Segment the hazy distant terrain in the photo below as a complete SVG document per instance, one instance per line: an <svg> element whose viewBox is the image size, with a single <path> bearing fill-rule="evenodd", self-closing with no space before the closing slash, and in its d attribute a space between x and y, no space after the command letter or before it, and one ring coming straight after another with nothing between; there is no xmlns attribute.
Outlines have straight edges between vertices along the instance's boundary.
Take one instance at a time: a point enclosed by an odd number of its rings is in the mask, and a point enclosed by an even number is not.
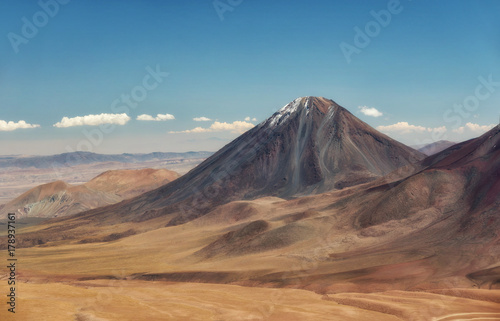
<svg viewBox="0 0 500 321"><path fill-rule="evenodd" d="M449 141L443 140L432 143L423 145L420 145L410 146L425 154L428 156L430 156L437 153L442 151L456 144L457 143Z"/></svg>
<svg viewBox="0 0 500 321"><path fill-rule="evenodd" d="M212 153L203 151L199 152L172 153L174 152L164 153L160 152L145 154L99 154L88 152L79 152L65 153L56 155L44 156L24 156L20 155L6 156L0 156L0 168L6 168L10 167L19 168L49 168L51 169L63 167L69 167L90 164L115 162L124 163L138 163L152 161L158 161L163 160L165 161L172 160L201 159L209 157Z"/></svg>
<svg viewBox="0 0 500 321"><path fill-rule="evenodd" d="M95 208L116 203L125 199L136 196L164 185L178 178L180 174L164 169L154 169L149 168L134 170L109 170L97 176L88 182L80 185L71 185L61 180L41 185L31 189L4 205L0 205L0 218L6 217L8 213L16 213L18 218L37 217L47 218L67 216Z"/></svg>
<svg viewBox="0 0 500 321"><path fill-rule="evenodd" d="M0 157L0 204L6 203L30 189L39 185L59 180L64 181L69 184L82 184L90 180L103 172L110 170L151 168L156 169L168 169L183 175L198 164L211 154L210 152L172 153L134 154L108 155L78 152L74 153L50 156L6 156Z"/></svg>

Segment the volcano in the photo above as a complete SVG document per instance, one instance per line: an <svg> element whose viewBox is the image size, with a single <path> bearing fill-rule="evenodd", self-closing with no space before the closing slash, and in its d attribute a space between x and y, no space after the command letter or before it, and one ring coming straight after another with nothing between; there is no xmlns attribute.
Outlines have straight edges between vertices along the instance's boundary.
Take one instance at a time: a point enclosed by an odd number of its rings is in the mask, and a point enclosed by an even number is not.
<svg viewBox="0 0 500 321"><path fill-rule="evenodd" d="M205 214L214 207L234 200L253 199L264 196L274 196L282 198L289 198L320 193L334 189L340 189L374 180L403 166L414 163L423 159L423 154L392 139L371 127L331 100L318 97L300 97L285 106L266 120L234 140L187 174L171 183L112 208L105 208L98 212L87 214L94 215L117 213L123 217L127 216L136 221L141 221L173 213L180 213L170 221L169 225L178 225Z"/></svg>

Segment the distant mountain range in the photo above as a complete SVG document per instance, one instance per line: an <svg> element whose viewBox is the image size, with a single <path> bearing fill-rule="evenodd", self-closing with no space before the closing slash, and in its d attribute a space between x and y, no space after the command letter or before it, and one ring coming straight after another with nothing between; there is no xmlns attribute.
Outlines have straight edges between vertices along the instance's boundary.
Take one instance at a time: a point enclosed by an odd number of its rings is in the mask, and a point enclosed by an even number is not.
<svg viewBox="0 0 500 321"><path fill-rule="evenodd" d="M422 145L418 145L410 146L415 149L416 149L421 152L428 156L435 154L452 146L456 144L457 143L445 140L441 140L441 141L434 142L429 144Z"/></svg>
<svg viewBox="0 0 500 321"><path fill-rule="evenodd" d="M185 159L202 158L206 158L212 155L212 152L201 151L197 152L190 152L180 153L168 152L166 153L158 152L146 154L130 154L126 153L122 154L99 154L88 152L79 152L65 153L56 155L44 156L0 156L0 168L7 168L11 167L22 168L54 168L67 167L86 164L109 162L133 163L154 160Z"/></svg>

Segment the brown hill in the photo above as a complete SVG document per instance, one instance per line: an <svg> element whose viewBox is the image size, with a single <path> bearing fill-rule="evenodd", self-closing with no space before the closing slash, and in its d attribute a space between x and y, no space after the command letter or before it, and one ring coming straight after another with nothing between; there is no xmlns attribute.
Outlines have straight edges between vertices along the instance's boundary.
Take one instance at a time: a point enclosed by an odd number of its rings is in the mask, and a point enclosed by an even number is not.
<svg viewBox="0 0 500 321"><path fill-rule="evenodd" d="M99 175L84 185L90 189L113 193L125 199L141 194L170 182L173 181L179 177L178 173L164 169L144 169L140 170L115 170L107 171Z"/></svg>
<svg viewBox="0 0 500 321"><path fill-rule="evenodd" d="M46 218L71 215L91 209L117 203L123 200L149 191L172 181L179 177L177 173L164 169L142 169L140 170L116 170L106 171L83 185L72 186L62 181L58 181L38 186L26 192L0 208L0 216L4 218L7 213L16 212L19 218L26 217L46 217Z"/></svg>

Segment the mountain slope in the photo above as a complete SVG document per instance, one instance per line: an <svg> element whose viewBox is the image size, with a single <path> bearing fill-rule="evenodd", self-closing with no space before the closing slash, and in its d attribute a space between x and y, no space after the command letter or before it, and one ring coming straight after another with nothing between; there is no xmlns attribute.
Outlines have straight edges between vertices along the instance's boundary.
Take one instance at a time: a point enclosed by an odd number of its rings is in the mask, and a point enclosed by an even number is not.
<svg viewBox="0 0 500 321"><path fill-rule="evenodd" d="M401 167L423 159L424 155L400 143L377 131L331 100L315 97L301 97L288 104L268 119L234 140L187 174L173 182L120 205L86 214L90 216L128 216L137 221L145 220L175 212L180 213L170 221L171 225L181 224L205 214L215 206L239 199L252 199L263 196L273 196L289 198L303 195L320 193L332 189L339 189L371 181Z"/></svg>
<svg viewBox="0 0 500 321"><path fill-rule="evenodd" d="M494 204L499 205L500 191L500 128L497 126L480 137L458 144L441 152L426 158L422 163L423 170L399 182L388 189L386 199L380 199L376 202L372 203L360 220L362 226L370 225L403 217L407 217L413 213L409 209L436 207L443 213L453 212L455 217L460 216L456 213L469 217L476 211L484 210ZM401 205L395 206L397 201ZM389 211L389 206L394 209ZM401 210L403 206L406 210Z"/></svg>
<svg viewBox="0 0 500 321"><path fill-rule="evenodd" d="M95 208L117 203L125 199L144 193L174 180L180 176L176 173L165 169L143 169L141 170L116 170L104 172L90 181L82 185L72 186L62 181L58 181L38 186L26 192L0 208L0 218L11 212L17 213L21 217L48 217L67 216Z"/></svg>

